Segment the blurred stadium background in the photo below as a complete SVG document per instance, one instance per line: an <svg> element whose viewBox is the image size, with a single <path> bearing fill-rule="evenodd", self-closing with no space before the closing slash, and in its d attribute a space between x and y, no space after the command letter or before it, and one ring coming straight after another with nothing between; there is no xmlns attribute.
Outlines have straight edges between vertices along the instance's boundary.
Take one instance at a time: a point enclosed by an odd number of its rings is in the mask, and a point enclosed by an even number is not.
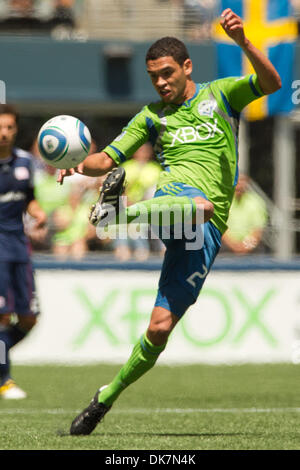
<svg viewBox="0 0 300 470"><path fill-rule="evenodd" d="M300 363L300 318L299 314L300 246L300 118L298 89L300 85L300 54L298 28L300 1L258 2L254 0L142 0L0 0L0 80L5 83L7 103L16 104L21 114L17 146L32 152L35 158L37 195L49 216L50 223L44 239L36 239L30 220L26 220L28 234L32 241L34 262L42 313L39 323L30 336L11 352L15 364L51 363L120 362L126 359L133 343L145 328L154 299L163 252L158 242L136 244L132 247L117 246L111 239L99 240L87 220L88 208L96 197L99 181L77 176L59 188L55 173L41 162L36 145L37 131L46 120L57 114L72 114L84 120L93 135L93 148L103 148L144 104L156 98L144 66L145 51L154 39L173 34L187 42L194 64L194 80L201 82L210 81L225 73L220 56L226 45L214 24L220 9L227 6L248 15L250 39L259 41L284 73L284 85L280 99L242 116L240 136L240 170L248 176L249 212L243 212L245 227L237 228L233 221L233 233L238 230L237 238L248 251L236 253L226 244L219 256L197 303L186 316L170 340L170 346L161 360L161 364L188 363L220 364L284 362L296 364ZM150 197L157 175L151 152L147 146L139 160L151 165L152 177L147 184L132 174L131 198ZM245 71L228 48L226 57L230 75ZM277 21L283 26L268 34L268 28ZM262 5L270 7L275 7L267 16L262 10ZM257 218L256 226L249 226L252 218Z"/></svg>

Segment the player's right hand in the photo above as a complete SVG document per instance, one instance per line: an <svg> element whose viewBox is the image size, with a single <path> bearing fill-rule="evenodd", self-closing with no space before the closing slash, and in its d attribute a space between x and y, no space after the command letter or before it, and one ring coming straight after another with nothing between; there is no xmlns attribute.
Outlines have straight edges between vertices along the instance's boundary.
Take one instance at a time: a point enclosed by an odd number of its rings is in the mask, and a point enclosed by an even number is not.
<svg viewBox="0 0 300 470"><path fill-rule="evenodd" d="M62 185L65 177L74 175L76 173L83 174L83 162L77 166L73 168L67 169L62 169L60 170L57 178L57 182L61 185Z"/></svg>
<svg viewBox="0 0 300 470"><path fill-rule="evenodd" d="M228 8L223 11L221 15L221 19L220 23L227 35L235 41L238 45L243 46L245 42L245 36L244 31L243 20L229 8Z"/></svg>

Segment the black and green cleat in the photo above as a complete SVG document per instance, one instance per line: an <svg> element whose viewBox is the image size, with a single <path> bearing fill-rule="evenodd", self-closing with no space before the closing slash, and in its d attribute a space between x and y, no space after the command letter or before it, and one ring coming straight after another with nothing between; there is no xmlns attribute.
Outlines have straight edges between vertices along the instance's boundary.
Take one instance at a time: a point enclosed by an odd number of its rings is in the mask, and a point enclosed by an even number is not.
<svg viewBox="0 0 300 470"><path fill-rule="evenodd" d="M70 428L70 435L89 435L95 428L98 424L104 417L107 412L111 409L111 406L107 406L103 403L98 403L98 397L100 392L102 389L101 387L96 393L90 403L88 407L83 410L73 421Z"/></svg>
<svg viewBox="0 0 300 470"><path fill-rule="evenodd" d="M90 222L95 226L96 226L104 219L110 218L117 215L123 207L122 203L121 196L124 191L125 185L125 171L123 167L118 167L111 170L108 174L101 187L98 201L91 208L89 218Z"/></svg>

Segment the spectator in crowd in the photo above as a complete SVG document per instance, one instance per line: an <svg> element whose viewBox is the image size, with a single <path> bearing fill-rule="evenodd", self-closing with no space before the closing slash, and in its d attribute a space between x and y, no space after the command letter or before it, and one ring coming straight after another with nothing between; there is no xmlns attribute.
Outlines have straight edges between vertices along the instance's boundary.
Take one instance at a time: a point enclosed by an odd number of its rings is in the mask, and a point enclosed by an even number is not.
<svg viewBox="0 0 300 470"><path fill-rule="evenodd" d="M139 201L152 198L155 191L155 187L158 180L161 169L160 165L153 160L153 153L152 146L147 143L138 149L131 160L126 161L123 165L126 171L126 187L124 197L126 205L129 206ZM150 249L148 226L137 226L134 234L132 223L131 225L131 237L129 232L127 238L118 238L114 241L116 258L122 261L127 261L133 255L139 261L144 261L149 257Z"/></svg>
<svg viewBox="0 0 300 470"><path fill-rule="evenodd" d="M186 35L189 40L197 41L206 40L211 38L211 29L212 23L215 17L216 11L216 0L183 0L183 26Z"/></svg>
<svg viewBox="0 0 300 470"><path fill-rule="evenodd" d="M72 182L68 181L65 187L61 186L59 191L57 191L57 169L52 166L46 164L41 157L35 140L31 149L32 153L35 157L35 167L37 168L35 180L35 190L36 198L48 217L48 237L42 246L39 240L32 231L29 232L32 239L34 248L38 248L42 250L49 250L60 258L64 259L70 257L77 259L83 258L88 249L90 243L94 242L94 245L100 245L96 235L96 230L88 221L88 216L91 204L96 199L100 184L100 178L95 180L81 175L76 175ZM95 152L96 144L93 140L91 146L90 152Z"/></svg>
<svg viewBox="0 0 300 470"><path fill-rule="evenodd" d="M31 148L31 152L35 158L34 160L35 174L35 191L36 197L48 217L48 228L47 237L41 241L39 236L32 229L31 221L27 219L27 231L32 241L33 247L35 250L52 252L58 257L62 259L71 258L79 259L83 257L87 251L101 251L107 248L111 250L110 244L111 240L100 240L97 236L95 227L88 222L88 217L91 206L98 196L102 178L97 178L93 179L77 174L71 183L69 180L66 185L61 186L58 192L56 179L58 170L52 166L46 164L40 155L36 138ZM92 140L90 152L95 152L97 147L96 141Z"/></svg>
<svg viewBox="0 0 300 470"><path fill-rule="evenodd" d="M87 249L86 236L87 238L88 219L89 207L85 202L83 196L84 196L85 188L81 188L78 184L74 183L71 188L68 200L66 204L56 208L52 215L52 221L55 233L52 238L52 252L58 257L64 259L70 257L76 259L81 259L86 253Z"/></svg>
<svg viewBox="0 0 300 470"><path fill-rule="evenodd" d="M261 247L262 236L268 220L266 205L263 199L255 192L249 188L249 177L241 173L239 178L229 216L227 223L228 227L222 238L223 246L238 255L246 255L259 250Z"/></svg>
<svg viewBox="0 0 300 470"><path fill-rule="evenodd" d="M52 19L50 21L51 29L57 28L62 26L72 30L75 26L75 21L73 8L74 4L74 0L54 0L54 10Z"/></svg>
<svg viewBox="0 0 300 470"><path fill-rule="evenodd" d="M10 16L12 17L21 18L30 18L34 16L34 5L35 1L33 0L9 0L8 4L10 12Z"/></svg>
<svg viewBox="0 0 300 470"><path fill-rule="evenodd" d="M75 26L74 12L73 7L76 0L6 0L3 4L3 0L1 5L0 3L1 12L0 31L10 33L15 32L32 34L38 32L44 34L49 34L53 32L58 28L63 28L68 31L72 31Z"/></svg>
<svg viewBox="0 0 300 470"><path fill-rule="evenodd" d="M39 171L36 177L36 186L35 193L38 200L43 209L47 214L50 219L55 210L59 207L63 205L67 204L69 198L70 190L71 185L67 184L63 191L56 192L56 195L53 191L56 179L57 169L49 165L45 165L43 170Z"/></svg>
<svg viewBox="0 0 300 470"><path fill-rule="evenodd" d="M25 30L26 31L30 31L42 28L42 23L39 17L37 16L35 8L35 0L8 0L6 3L6 12L5 17L1 19L0 26L0 30L7 30L8 32Z"/></svg>
<svg viewBox="0 0 300 470"><path fill-rule="evenodd" d="M30 150L34 157L35 177L35 196L48 218L47 235L41 242L34 232L32 226L30 219L27 216L26 225L27 233L31 240L34 250L47 251L52 250L52 238L55 232L53 221L53 215L56 209L68 203L71 185L67 184L65 188L60 191L56 190L56 186L57 169L52 166L46 164L44 160L40 156L36 140L35 140Z"/></svg>

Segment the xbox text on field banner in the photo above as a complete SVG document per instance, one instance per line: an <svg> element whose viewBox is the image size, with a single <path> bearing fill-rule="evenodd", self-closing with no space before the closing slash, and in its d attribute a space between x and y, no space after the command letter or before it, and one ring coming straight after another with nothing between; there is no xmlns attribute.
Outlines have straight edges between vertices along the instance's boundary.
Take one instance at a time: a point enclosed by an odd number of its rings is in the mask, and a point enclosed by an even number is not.
<svg viewBox="0 0 300 470"><path fill-rule="evenodd" d="M115 270L86 271L66 270L36 270L36 279L42 313L33 332L22 342L14 347L11 352L13 361L20 363L65 363L108 362L123 363L128 357L135 343L147 327L152 309L155 301L159 272ZM300 271L266 271L242 272L238 271L218 272L212 271L208 277L197 302L190 307L173 332L166 350L158 361L162 363L229 363L252 362L287 362L300 363L300 334L299 295Z"/></svg>

